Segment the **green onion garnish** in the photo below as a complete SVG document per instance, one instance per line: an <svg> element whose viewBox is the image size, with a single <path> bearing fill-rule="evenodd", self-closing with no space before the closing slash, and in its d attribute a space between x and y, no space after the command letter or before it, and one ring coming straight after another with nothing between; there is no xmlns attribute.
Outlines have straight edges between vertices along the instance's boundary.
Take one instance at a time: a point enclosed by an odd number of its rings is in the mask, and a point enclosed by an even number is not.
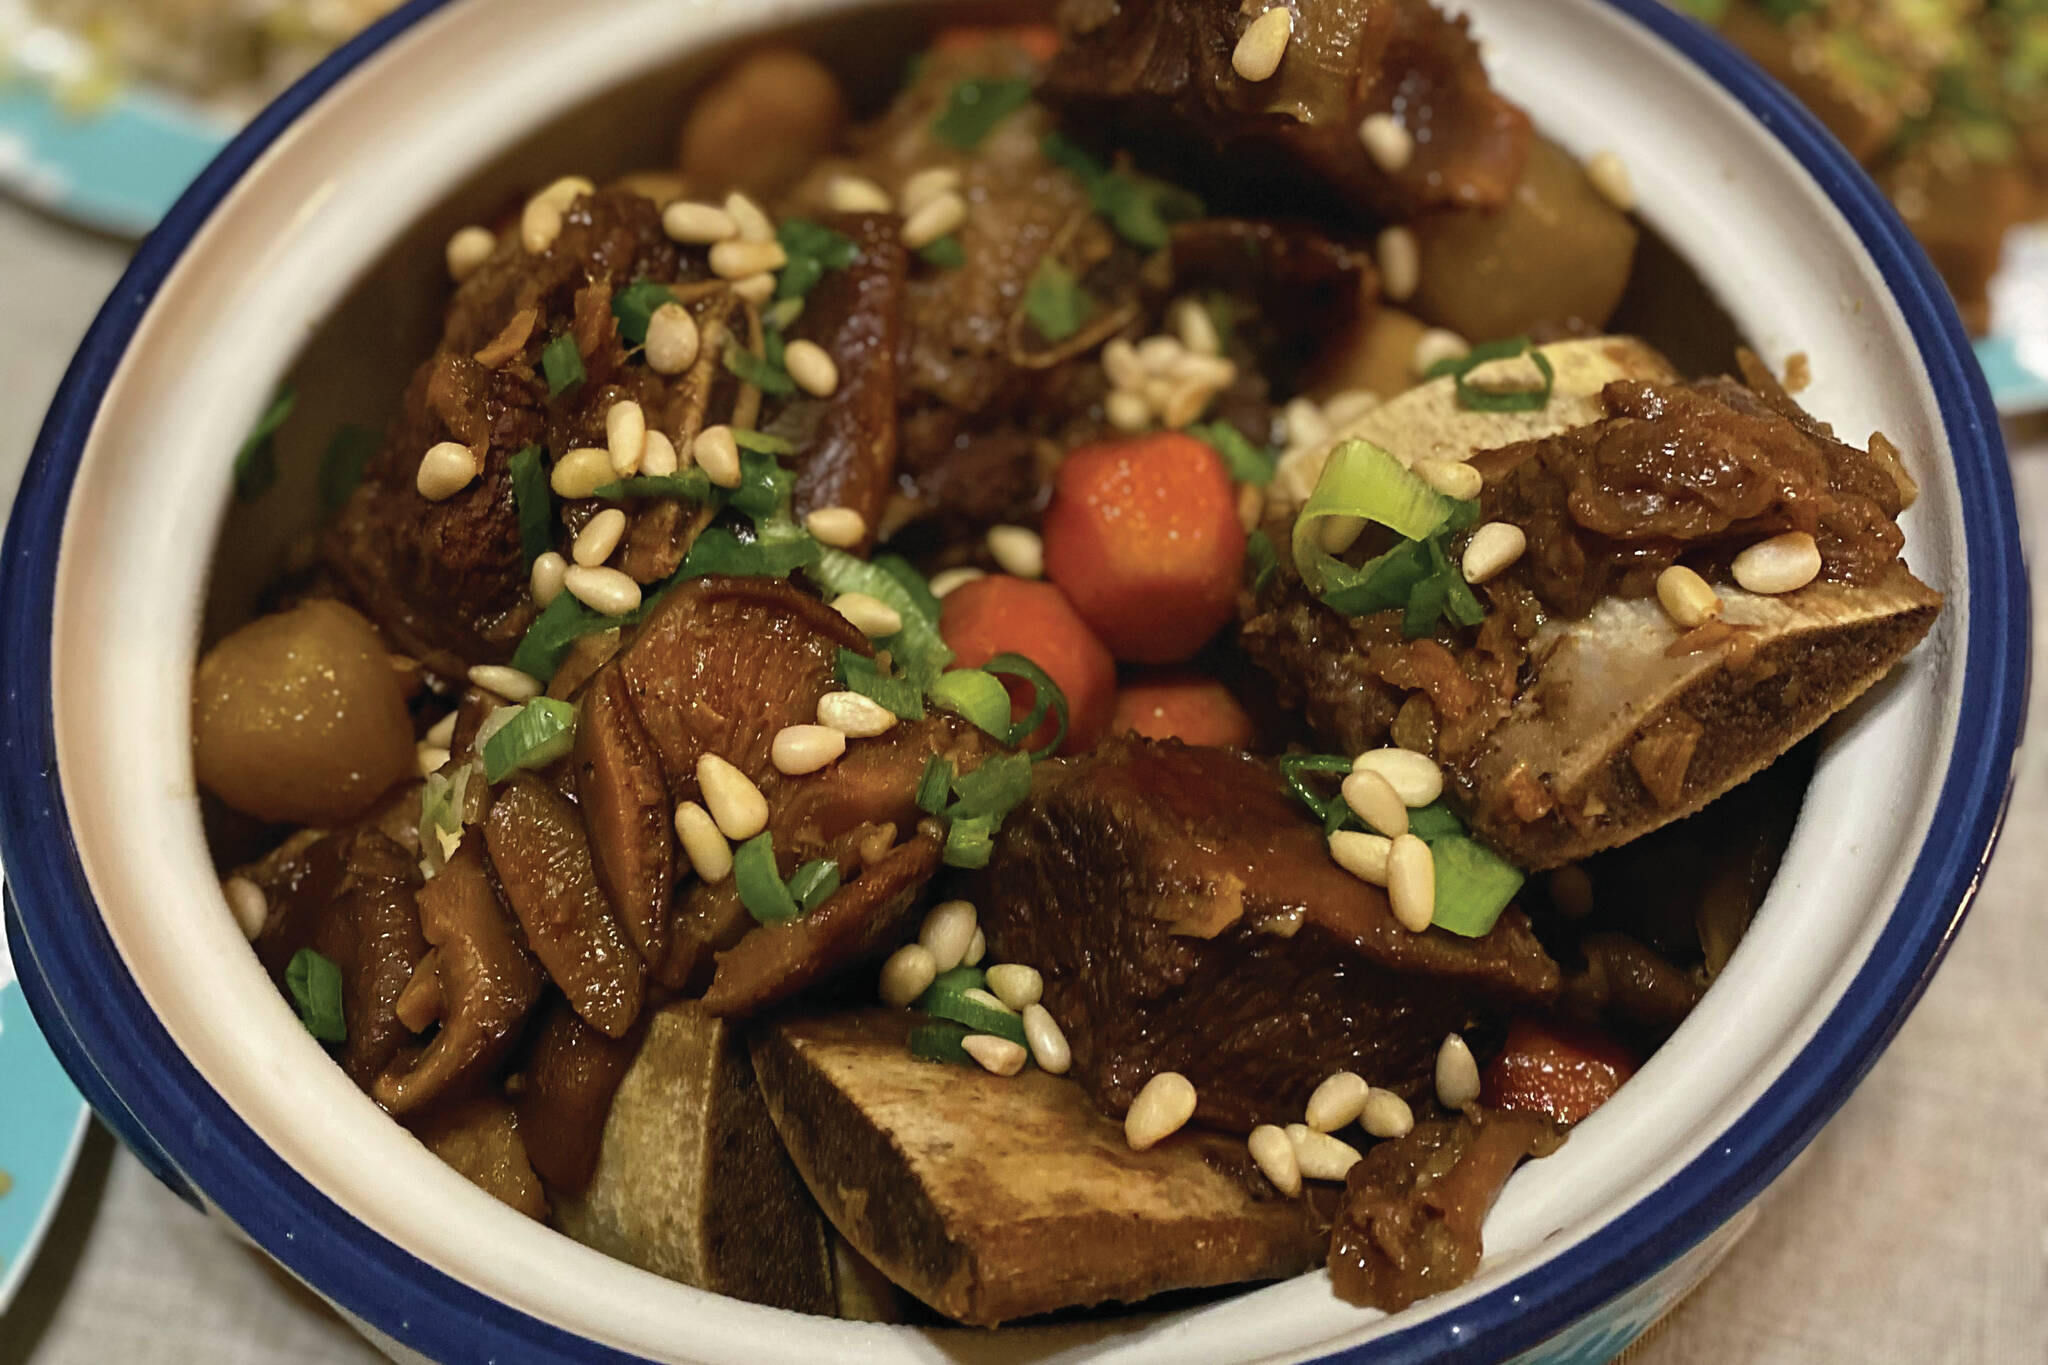
<svg viewBox="0 0 2048 1365"><path fill-rule="evenodd" d="M552 495L543 447L531 444L514 454L510 462L510 474L525 564L530 568L533 562L552 548L554 517Z"/></svg>
<svg viewBox="0 0 2048 1365"><path fill-rule="evenodd" d="M838 651L836 672L840 683L847 689L868 697L903 720L920 720L925 714L922 692L914 682L882 673L873 659L843 648Z"/></svg>
<svg viewBox="0 0 2048 1365"><path fill-rule="evenodd" d="M1055 733L1044 746L1029 755L1034 759L1042 759L1055 753L1064 741L1069 727L1069 706L1062 690L1035 662L1018 653L1006 652L989 660L981 667L988 673L1018 677L1031 684L1034 690L1032 709L1024 719L1011 726L1008 743L1020 746L1039 729L1049 712L1056 718Z"/></svg>
<svg viewBox="0 0 2048 1365"><path fill-rule="evenodd" d="M787 884L790 894L797 904L801 913L807 914L830 898L841 886L841 877L837 863L829 859L818 859L804 864L790 878Z"/></svg>
<svg viewBox="0 0 2048 1365"><path fill-rule="evenodd" d="M627 624L626 618L604 616L584 605L571 594L563 592L542 612L522 638L514 653L512 666L544 682L552 679L563 657L578 637Z"/></svg>
<svg viewBox="0 0 2048 1365"><path fill-rule="evenodd" d="M1008 691L995 676L981 669L964 668L945 672L929 688L930 701L939 709L957 714L1000 741L1011 742L1011 701Z"/></svg>
<svg viewBox="0 0 2048 1365"><path fill-rule="evenodd" d="M962 1025L948 1021L939 1021L912 1028L908 1036L907 1045L912 1056L920 1060L937 1063L972 1064L972 1059L964 1048L964 1041L970 1031Z"/></svg>
<svg viewBox="0 0 2048 1365"><path fill-rule="evenodd" d="M1439 616L1447 615L1459 625L1477 624L1484 612L1444 550L1443 539L1477 520L1479 504L1443 497L1379 447L1354 439L1336 447L1294 527L1292 549L1295 565L1311 592L1334 609L1353 615L1403 608L1405 633L1413 637L1431 632ZM1349 566L1322 548L1317 523L1326 518L1350 516L1374 522L1393 530L1405 541L1359 567Z"/></svg>
<svg viewBox="0 0 2048 1365"><path fill-rule="evenodd" d="M1524 882L1525 874L1473 837L1442 799L1431 805L1410 812L1410 831L1431 847L1434 862L1436 895L1434 926L1467 937L1482 937L1491 931Z"/></svg>
<svg viewBox="0 0 2048 1365"><path fill-rule="evenodd" d="M286 971L286 984L303 1024L314 1037L324 1043L336 1044L346 1042L347 1034L343 1004L343 984L340 970L335 962L311 948L301 948L289 961Z"/></svg>
<svg viewBox="0 0 2048 1365"><path fill-rule="evenodd" d="M1255 529L1247 538L1246 558L1253 571L1253 592L1262 592L1279 567L1278 553L1270 538L1263 529Z"/></svg>
<svg viewBox="0 0 2048 1365"><path fill-rule="evenodd" d="M641 475L619 480L600 486L593 495L600 499L626 501L669 498L698 503L721 501L725 491L716 487L701 468L692 467L677 474L657 476Z"/></svg>
<svg viewBox="0 0 2048 1365"><path fill-rule="evenodd" d="M1127 171L1106 168L1086 151L1056 132L1042 140L1042 149L1047 158L1076 176L1088 191L1094 211L1109 221L1126 240L1148 251L1162 249L1170 241L1170 225L1202 217L1206 211L1200 198L1162 180Z"/></svg>
<svg viewBox="0 0 2048 1365"><path fill-rule="evenodd" d="M903 556L892 553L879 553L869 562L895 580L911 598L917 612L928 620L937 621L941 612L940 600L931 592L928 580Z"/></svg>
<svg viewBox="0 0 2048 1365"><path fill-rule="evenodd" d="M957 799L946 813L954 821L984 819L998 822L1029 797L1032 764L1023 754L999 754L991 757L972 771L956 777L952 785Z"/></svg>
<svg viewBox="0 0 2048 1365"><path fill-rule="evenodd" d="M1478 345L1465 355L1439 361L1427 371L1427 378L1454 376L1457 405L1467 410L1498 413L1540 411L1550 401L1556 377L1550 360L1524 336ZM1483 364L1516 357L1527 353L1544 379L1541 389L1518 392L1491 392L1473 387L1468 382L1468 376Z"/></svg>
<svg viewBox="0 0 2048 1365"><path fill-rule="evenodd" d="M277 475L274 436L293 411L296 399L295 391L289 386L282 387L237 451L233 466L233 484L236 498L245 502L259 497L274 485Z"/></svg>
<svg viewBox="0 0 2048 1365"><path fill-rule="evenodd" d="M866 562L839 549L824 546L806 575L831 598L855 591L876 597L897 611L903 623L902 629L881 643L912 684L928 688L954 659L937 630L938 604L923 580L908 563L895 556L881 556Z"/></svg>
<svg viewBox="0 0 2048 1365"><path fill-rule="evenodd" d="M670 287L642 277L632 282L613 296L612 311L621 338L631 349L644 346L652 315L664 305L678 300Z"/></svg>
<svg viewBox="0 0 2048 1365"><path fill-rule="evenodd" d="M778 275L777 300L800 300L820 281L828 270L843 269L852 264L859 254L855 244L841 233L801 217L782 220L777 236L789 260Z"/></svg>
<svg viewBox="0 0 2048 1365"><path fill-rule="evenodd" d="M951 92L946 107L930 126L935 137L960 151L972 151L1006 118L1030 103L1032 91L1029 79L969 79L958 82Z"/></svg>
<svg viewBox="0 0 2048 1365"><path fill-rule="evenodd" d="M564 332L548 342L542 353L542 367L551 399L584 382L588 375L581 352L574 337Z"/></svg>
<svg viewBox="0 0 2048 1365"><path fill-rule="evenodd" d="M942 852L942 860L947 866L968 870L980 869L987 866L993 855L993 835L997 822L988 816L953 820L948 827L946 840Z"/></svg>
<svg viewBox="0 0 2048 1365"><path fill-rule="evenodd" d="M1021 1017L1008 1011L971 998L965 993L971 989L985 989L984 977L970 984L950 984L936 980L916 1002L916 1007L935 1018L958 1023L975 1032L1003 1037L1022 1045L1025 1041Z"/></svg>
<svg viewBox="0 0 2048 1365"><path fill-rule="evenodd" d="M323 517L330 518L344 507L362 481L368 463L380 447L382 439L376 430L354 425L345 425L337 430L323 454L319 475L319 499Z"/></svg>
<svg viewBox="0 0 2048 1365"><path fill-rule="evenodd" d="M1056 343L1073 336L1096 310L1096 302L1078 283L1071 271L1048 254L1040 260L1026 288L1023 305L1026 316L1045 340Z"/></svg>
<svg viewBox="0 0 2048 1365"><path fill-rule="evenodd" d="M782 342L778 333L767 332L766 356L757 356L734 341L728 340L723 356L723 362L728 371L743 382L760 388L765 395L788 396L796 392L796 386L781 363Z"/></svg>
<svg viewBox="0 0 2048 1365"><path fill-rule="evenodd" d="M949 234L931 242L917 250L918 256L927 263L942 269L959 269L965 266L966 258L963 246L955 235Z"/></svg>
<svg viewBox="0 0 2048 1365"><path fill-rule="evenodd" d="M1216 450L1223 459L1234 481L1264 486L1272 482L1278 459L1274 452L1256 445L1230 424L1221 420L1187 427L1187 433Z"/></svg>
<svg viewBox="0 0 2048 1365"><path fill-rule="evenodd" d="M793 472L781 466L773 456L744 448L741 453L741 482L726 495L729 505L744 514L759 527L779 514L786 516L793 494L795 478Z"/></svg>
<svg viewBox="0 0 2048 1365"><path fill-rule="evenodd" d="M822 546L808 536L744 541L722 527L709 527L699 535L670 583L703 576L786 577L800 567L816 562Z"/></svg>
<svg viewBox="0 0 2048 1365"><path fill-rule="evenodd" d="M743 905L757 922L766 925L786 923L800 917L803 910L778 872L772 832L765 831L741 845L734 855L733 869L736 888Z"/></svg>
<svg viewBox="0 0 2048 1365"><path fill-rule="evenodd" d="M794 454L796 450L794 443L781 437L751 429L734 427L730 429L736 445L742 450L768 455L781 456Z"/></svg>
<svg viewBox="0 0 2048 1365"><path fill-rule="evenodd" d="M1278 759L1278 770L1289 788L1314 814L1318 821L1328 821L1333 805L1347 809L1341 797L1324 799L1307 781L1305 775L1311 773L1348 775L1352 770L1352 759L1340 755L1289 754Z"/></svg>
<svg viewBox="0 0 2048 1365"><path fill-rule="evenodd" d="M492 735L483 748L486 780L495 784L516 770L540 770L568 754L574 743L578 713L573 703L540 696L522 705L518 715Z"/></svg>
<svg viewBox="0 0 2048 1365"><path fill-rule="evenodd" d="M915 794L915 803L919 809L933 816L941 816L947 805L954 776L954 767L949 760L935 754L929 757Z"/></svg>

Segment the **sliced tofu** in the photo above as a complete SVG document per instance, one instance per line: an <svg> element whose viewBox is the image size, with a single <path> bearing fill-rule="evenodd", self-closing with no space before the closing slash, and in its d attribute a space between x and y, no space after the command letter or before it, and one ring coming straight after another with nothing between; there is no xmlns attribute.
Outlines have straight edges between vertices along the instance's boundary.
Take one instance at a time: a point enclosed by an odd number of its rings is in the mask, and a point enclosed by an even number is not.
<svg viewBox="0 0 2048 1365"><path fill-rule="evenodd" d="M775 1126L818 1203L850 1244L898 1285L951 1319L986 1326L1063 1308L1140 1299L1172 1289L1274 1279L1319 1265L1327 1252L1327 1225L1303 1202L1278 1196L1255 1174L1240 1140L1189 1129L1143 1153L1129 1151L1120 1125L1093 1110L1079 1085L1032 1069L1012 1078L913 1058L905 1046L912 1015L879 1011L770 1022L753 1039L754 1064Z"/></svg>
<svg viewBox="0 0 2048 1365"><path fill-rule="evenodd" d="M594 1176L581 1195L556 1194L554 1225L580 1242L666 1278L750 1301L825 1315L834 1312L835 1294L825 1227L779 1143L754 1080L745 1045L732 1024L710 1017L694 1001L670 1005L651 1016L643 1046L615 1094Z"/></svg>
<svg viewBox="0 0 2048 1365"><path fill-rule="evenodd" d="M1448 376L1419 384L1355 419L1327 441L1289 453L1281 462L1269 492L1279 506L1298 509L1313 491L1331 451L1346 440L1365 439L1410 464L1422 459L1465 461L1475 453L1548 436L1606 417L1600 394L1608 383L1618 380L1674 381L1679 377L1666 359L1643 341L1629 337L1602 337L1551 344L1538 349L1555 370L1550 401L1538 411L1502 413L1469 410L1458 406L1455 380Z"/></svg>

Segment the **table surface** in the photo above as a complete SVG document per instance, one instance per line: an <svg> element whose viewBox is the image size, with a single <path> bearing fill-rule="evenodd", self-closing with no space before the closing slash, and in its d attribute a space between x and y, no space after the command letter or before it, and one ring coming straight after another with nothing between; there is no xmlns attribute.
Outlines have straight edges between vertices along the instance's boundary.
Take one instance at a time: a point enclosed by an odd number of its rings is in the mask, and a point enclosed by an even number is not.
<svg viewBox="0 0 2048 1365"><path fill-rule="evenodd" d="M1965 930L1923 1002L1864 1085L1769 1197L1751 1234L1653 1340L1631 1355L1632 1365L1728 1365L1745 1361L1832 1365L2034 1365L2048 1360L2048 1070L2040 1051L2048 1030L2048 842L2031 837L2048 814L2048 776L2031 754L2022 760L2005 840ZM133 1360L169 1365L361 1365L377 1358L308 1294L165 1191L97 1129L50 1238L16 1305L0 1322L0 1365L92 1365ZM10 495L73 345L118 275L129 250L0 202L0 495ZM2048 439L2016 440L2014 462L2024 525L2048 528ZM2036 639L2048 639L2048 623L2037 608Z"/></svg>

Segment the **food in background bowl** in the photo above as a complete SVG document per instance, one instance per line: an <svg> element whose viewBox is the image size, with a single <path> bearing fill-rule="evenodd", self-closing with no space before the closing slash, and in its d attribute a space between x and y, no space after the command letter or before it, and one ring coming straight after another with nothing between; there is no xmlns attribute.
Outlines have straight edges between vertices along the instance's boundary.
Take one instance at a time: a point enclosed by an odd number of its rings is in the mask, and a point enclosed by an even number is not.
<svg viewBox="0 0 2048 1365"><path fill-rule="evenodd" d="M1331 1266L1340 1294L1392 1309L1474 1273L1480 1220L1517 1161L1553 1150L1686 1015L1739 939L1785 840L1804 773L1786 751L1882 676L1930 628L1941 599L1905 569L1896 519L1917 493L1896 449L1843 444L1746 352L1734 378L1685 378L1651 342L1603 334L1629 286L1638 236L1614 159L1583 169L1491 90L1463 27L1422 5L1323 4L1249 17L1224 4L1061 10L1061 28L946 31L884 109L851 113L831 74L793 49L752 54L701 94L680 135L681 164L602 188L571 175L446 245L456 288L440 339L375 449L340 441L327 484L341 503L313 569L279 579L272 615L217 642L199 669L196 766L214 797L268 829L217 827L228 895L273 977L354 1080L444 1159L508 1204L620 1257L694 1284L812 1311L911 1312L852 1299L861 1261L938 1313L973 1324ZM1700 326L1651 302L1631 324L1653 337ZM770 149L704 131L757 125Z"/></svg>

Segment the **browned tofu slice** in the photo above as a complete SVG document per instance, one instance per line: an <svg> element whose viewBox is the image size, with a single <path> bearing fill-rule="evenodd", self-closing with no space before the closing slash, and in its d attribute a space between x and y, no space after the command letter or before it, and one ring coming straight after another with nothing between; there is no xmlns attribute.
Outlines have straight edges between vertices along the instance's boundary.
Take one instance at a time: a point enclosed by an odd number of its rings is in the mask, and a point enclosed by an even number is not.
<svg viewBox="0 0 2048 1365"><path fill-rule="evenodd" d="M972 1325L990 1325L1063 1308L1144 1298L1172 1289L1274 1279L1319 1265L1327 1249L1327 1225L1302 1202L1277 1196L1255 1175L1240 1140L1189 1130L1141 1154L1128 1149L1120 1125L1094 1111L1079 1085L1034 1069L1006 1079L965 1067L920 1061L906 1049L913 1015L879 1011L781 1020L765 1025L752 1042L755 1067L776 1128L819 1205L850 1244L900 1286L946 1316Z"/></svg>

